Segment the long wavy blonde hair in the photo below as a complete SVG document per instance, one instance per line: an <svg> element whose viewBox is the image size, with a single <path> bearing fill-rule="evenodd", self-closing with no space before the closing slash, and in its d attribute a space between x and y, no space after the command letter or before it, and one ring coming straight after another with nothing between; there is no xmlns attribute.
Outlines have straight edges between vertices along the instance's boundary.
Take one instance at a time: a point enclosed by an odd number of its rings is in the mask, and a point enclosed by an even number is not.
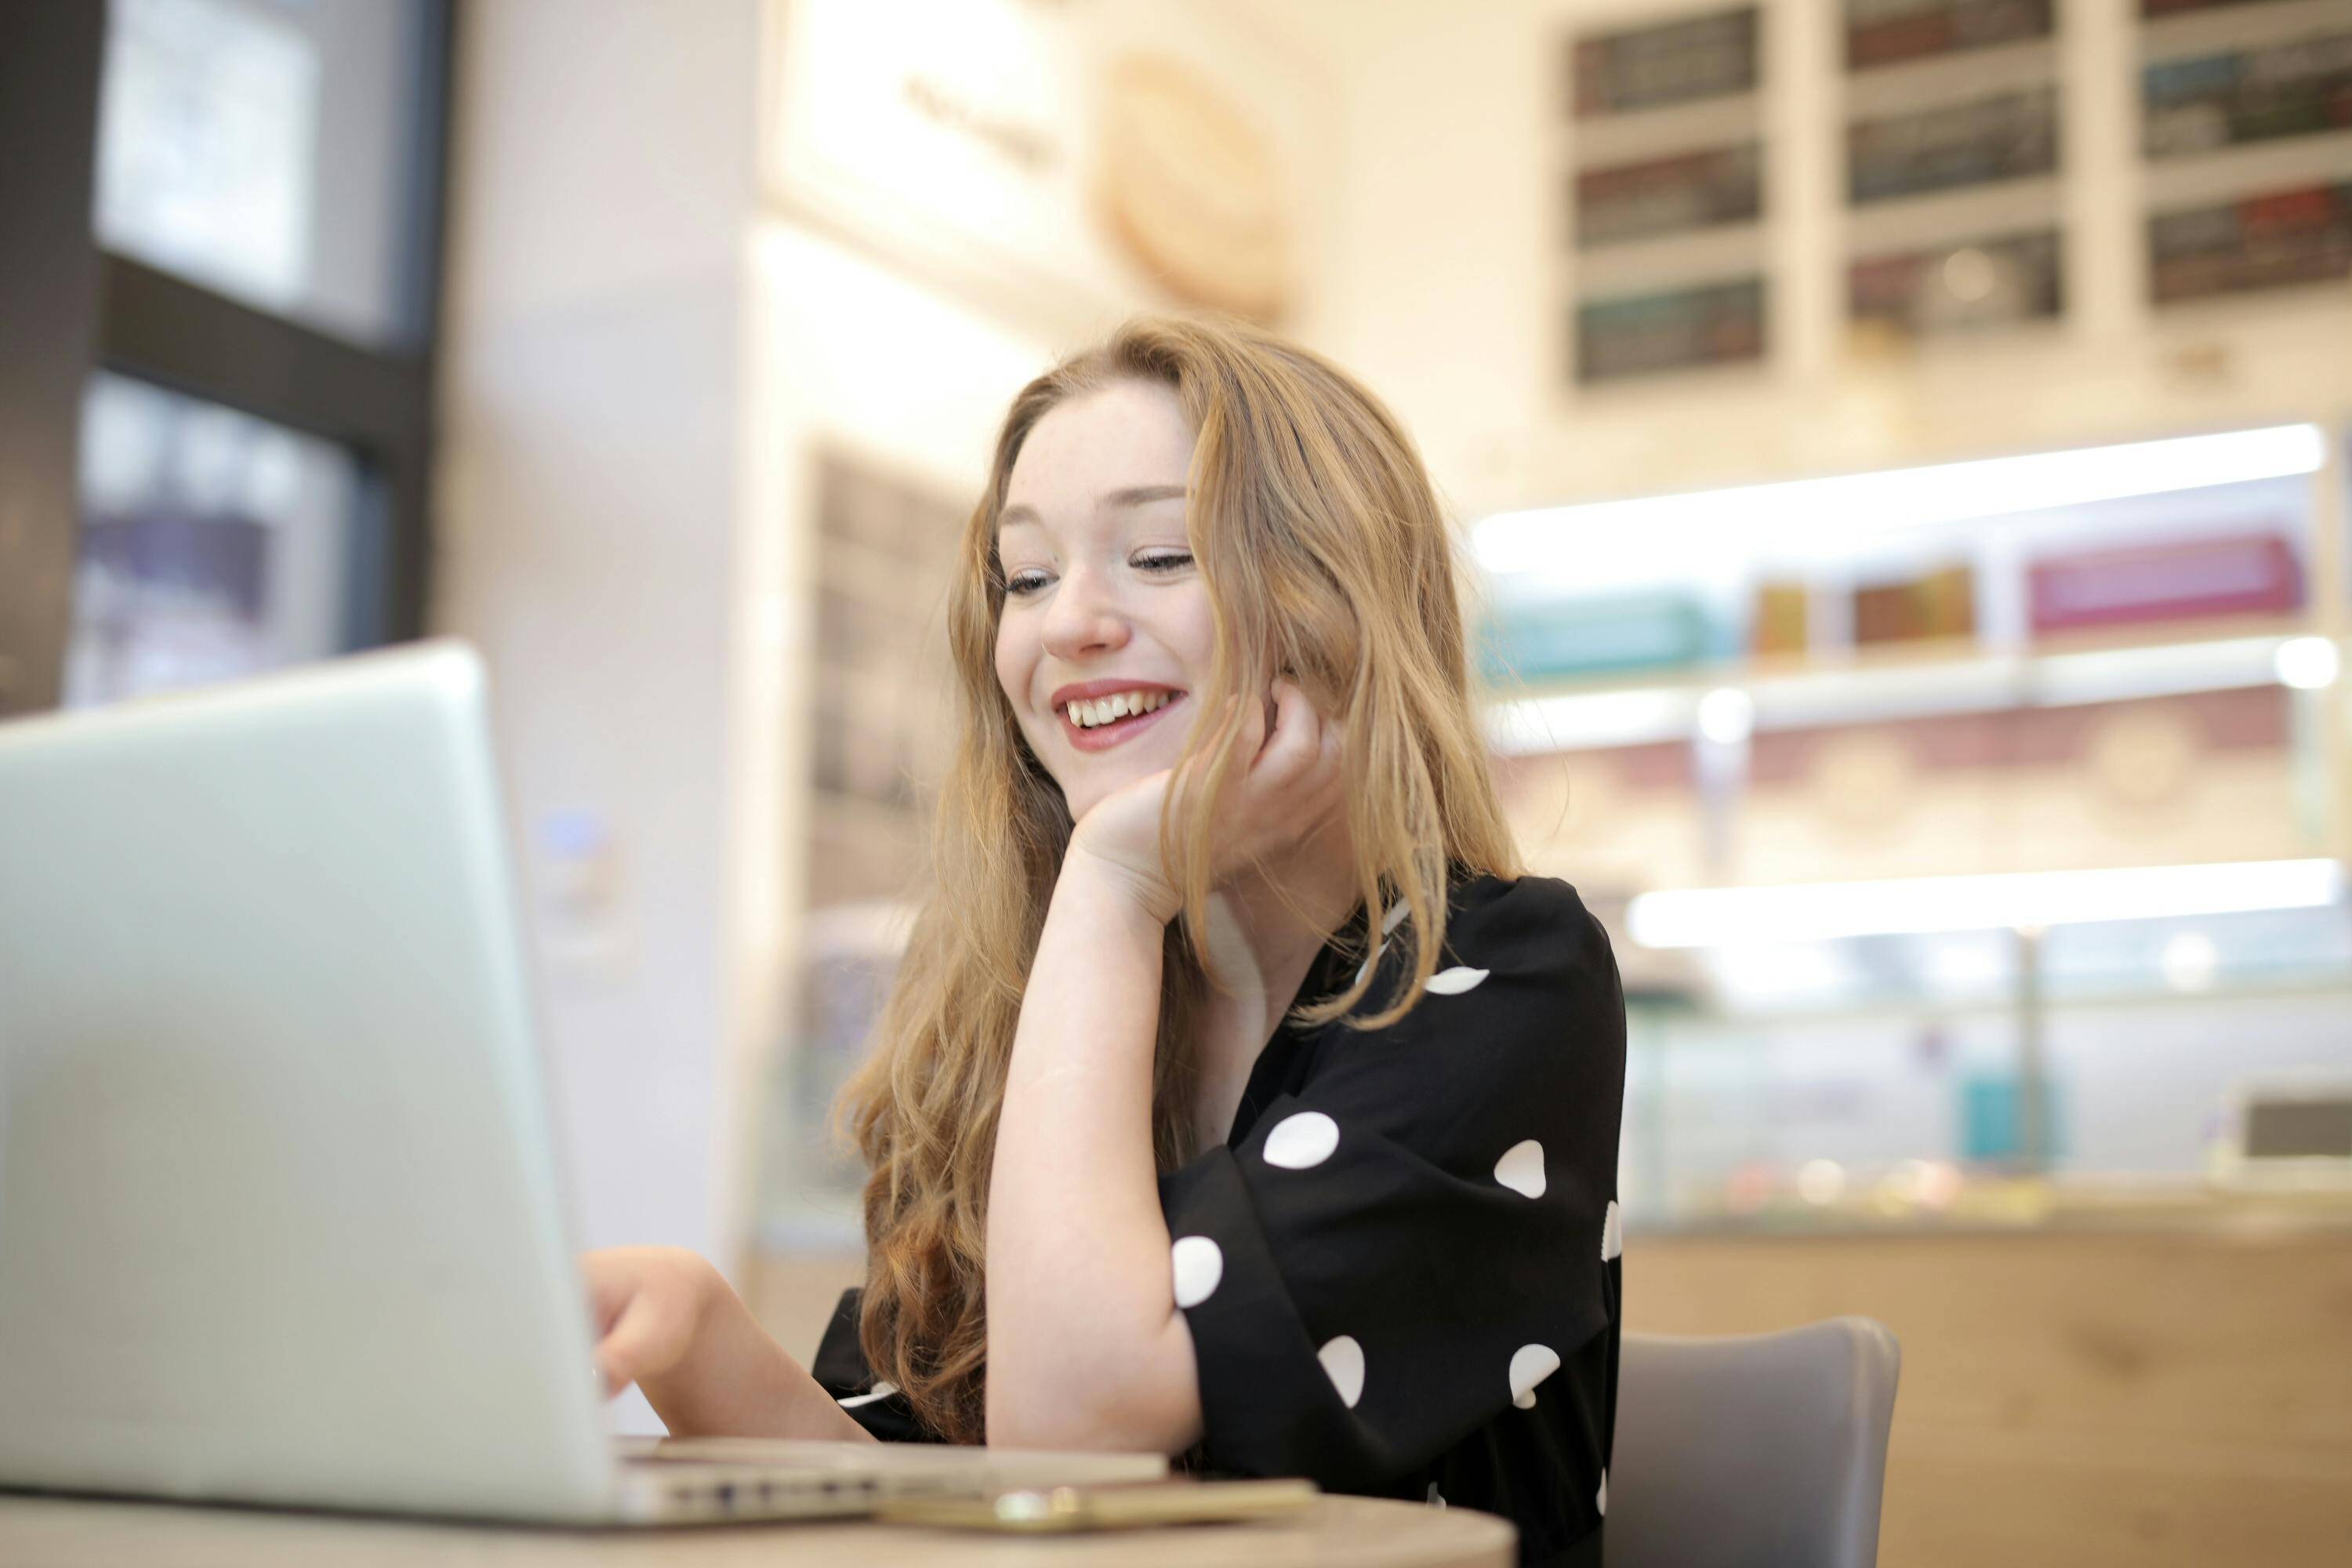
<svg viewBox="0 0 2352 1568"><path fill-rule="evenodd" d="M1027 435L1057 405L1126 379L1170 387L1198 436L1189 479L1188 532L1213 614L1214 655L1160 826L1162 854L1185 903L1165 941L1150 1135L1163 1173L1190 1158L1195 1027L1212 980L1204 943L1215 799L1244 757L1241 693L1264 694L1281 672L1341 727L1353 875L1366 910L1406 904L1407 921L1384 939L1378 921L1361 922L1369 944L1402 943L1412 962L1298 1009L1300 1022L1328 1022L1381 984L1387 1005L1349 1024L1378 1028L1415 1005L1441 955L1450 877L1519 871L1474 710L1449 531L1423 467L1402 426L1369 392L1325 360L1262 331L1230 322L1146 318L1035 379L1014 398L997 441L988 482L964 531L947 616L964 719L935 817L934 889L919 916L871 1056L844 1089L835 1113L869 1162L864 1205L869 1255L859 1335L873 1374L902 1389L922 1423L952 1442L984 1438L984 1234L994 1142L1023 994L1073 824L1062 792L1026 744L994 671L993 648L1005 588L994 545L1009 477Z"/></svg>

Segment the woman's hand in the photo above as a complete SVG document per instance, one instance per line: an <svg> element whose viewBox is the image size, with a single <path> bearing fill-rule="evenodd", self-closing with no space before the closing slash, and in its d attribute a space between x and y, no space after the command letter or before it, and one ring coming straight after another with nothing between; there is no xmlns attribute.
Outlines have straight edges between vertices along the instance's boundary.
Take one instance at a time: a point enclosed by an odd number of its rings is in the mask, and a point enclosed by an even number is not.
<svg viewBox="0 0 2352 1568"><path fill-rule="evenodd" d="M1264 706L1250 704L1238 752L1244 760L1229 778L1213 814L1220 826L1213 850L1211 887L1219 887L1255 862L1276 858L1316 832L1342 804L1339 727L1318 715L1296 683L1277 679L1271 694L1274 717L1270 731ZM1115 790L1094 805L1076 826L1069 854L1115 876L1163 924L1180 910L1182 899L1160 855L1159 832L1162 806L1173 781L1172 770L1162 770Z"/></svg>
<svg viewBox="0 0 2352 1568"><path fill-rule="evenodd" d="M641 1246L587 1252L579 1258L599 1336L593 1355L609 1396L635 1383L672 1435L766 1436L871 1441L873 1436L846 1414L800 1363L763 1331L716 1267L690 1250Z"/></svg>
<svg viewBox="0 0 2352 1568"><path fill-rule="evenodd" d="M691 1251L675 1247L633 1247L586 1252L578 1259L588 1288L598 1339L593 1356L609 1397L635 1383L656 1380L686 1362L712 1304L728 1288L713 1265Z"/></svg>

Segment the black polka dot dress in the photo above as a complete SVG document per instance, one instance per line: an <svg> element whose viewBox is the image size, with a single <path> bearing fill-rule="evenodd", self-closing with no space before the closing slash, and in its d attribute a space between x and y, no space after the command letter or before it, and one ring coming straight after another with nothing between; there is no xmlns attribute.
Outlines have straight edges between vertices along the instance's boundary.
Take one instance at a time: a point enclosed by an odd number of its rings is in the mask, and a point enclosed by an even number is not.
<svg viewBox="0 0 2352 1568"><path fill-rule="evenodd" d="M1523 1564L1599 1564L1612 1432L1621 1310L1621 1236L1615 1182L1625 1058L1622 992L1604 931L1562 881L1477 878L1454 888L1444 952L1427 996L1385 1031L1282 1024L1256 1061L1227 1141L1160 1180L1178 1306L1185 1312L1197 1355L1205 1436L1181 1461L1204 1475L1307 1476L1328 1490L1481 1509L1517 1523ZM872 1381L856 1342L857 1291L848 1292L827 1330L812 1372L857 1420L885 1440L926 1440L902 1397ZM1335 994L1349 982L1348 949L1363 952L1361 913L1316 957L1299 996Z"/></svg>

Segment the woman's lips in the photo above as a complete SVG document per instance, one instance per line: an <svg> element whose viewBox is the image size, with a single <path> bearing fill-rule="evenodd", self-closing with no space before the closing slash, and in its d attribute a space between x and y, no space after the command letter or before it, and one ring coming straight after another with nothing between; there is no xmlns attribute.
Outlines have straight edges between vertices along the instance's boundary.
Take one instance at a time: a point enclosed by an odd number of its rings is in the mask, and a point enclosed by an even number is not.
<svg viewBox="0 0 2352 1568"><path fill-rule="evenodd" d="M1147 713L1127 716L1100 726L1082 728L1071 720L1066 708L1056 709L1057 717L1066 739L1074 748L1086 752L1099 752L1119 744L1150 727L1183 700L1182 693L1172 693L1167 701Z"/></svg>

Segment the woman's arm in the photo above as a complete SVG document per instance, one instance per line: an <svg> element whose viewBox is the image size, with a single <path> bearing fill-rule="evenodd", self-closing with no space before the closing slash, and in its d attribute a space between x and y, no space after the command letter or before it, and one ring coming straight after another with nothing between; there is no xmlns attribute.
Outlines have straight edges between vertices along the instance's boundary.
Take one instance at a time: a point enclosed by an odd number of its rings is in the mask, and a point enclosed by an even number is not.
<svg viewBox="0 0 2352 1568"><path fill-rule="evenodd" d="M1170 1237L1160 1209L1151 1135L1152 1070L1161 976L1164 893L1081 850L1066 856L1030 973L998 1127L989 1205L986 1282L988 1321L987 1427L990 1442L1013 1447L1181 1451L1198 1439L1202 1418L1190 1331L1173 1303Z"/></svg>
<svg viewBox="0 0 2352 1568"><path fill-rule="evenodd" d="M1170 1234L1160 1204L1152 1137L1152 1083L1165 929L1181 902L1159 860L1159 822L1170 776L1163 772L1118 789L1090 809L1073 834L1028 978L995 1140L986 1246L988 1437L1007 1446L1182 1452L1202 1436L1202 1409L1192 1331L1174 1300ZM1322 722L1294 682L1276 682L1271 723L1253 707L1246 724L1249 765L1221 802L1221 819L1235 826L1220 845L1220 862L1239 868L1290 848L1341 807L1338 728Z"/></svg>
<svg viewBox="0 0 2352 1568"><path fill-rule="evenodd" d="M662 1247L625 1247L588 1253L582 1259L602 1336L594 1352L597 1365L614 1393L635 1382L671 1433L677 1435L874 1440L759 1323L717 1268L690 1250Z"/></svg>

